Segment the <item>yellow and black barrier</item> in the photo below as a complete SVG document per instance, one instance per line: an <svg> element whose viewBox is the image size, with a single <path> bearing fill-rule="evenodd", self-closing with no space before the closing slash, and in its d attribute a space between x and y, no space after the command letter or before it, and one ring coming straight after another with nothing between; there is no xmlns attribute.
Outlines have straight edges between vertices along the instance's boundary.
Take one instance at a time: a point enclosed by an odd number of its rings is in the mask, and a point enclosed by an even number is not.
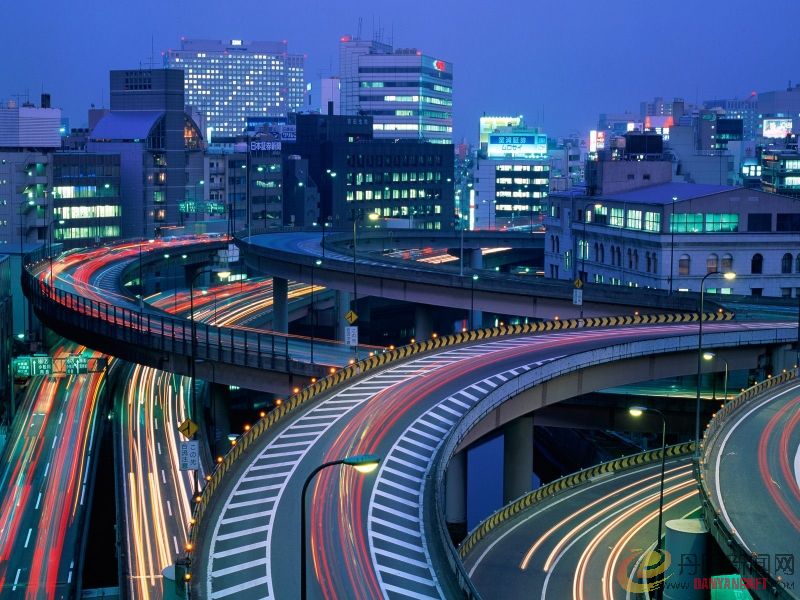
<svg viewBox="0 0 800 600"><path fill-rule="evenodd" d="M525 495L503 507L479 524L467 537L457 549L462 561L479 541L486 537L490 532L503 523L535 505L564 491L585 483L598 476L623 471L657 461L661 460L663 450L658 449L620 458L591 467L552 482ZM666 447L666 457L676 457L691 454L694 450L694 441Z"/></svg>
<svg viewBox="0 0 800 600"><path fill-rule="evenodd" d="M288 398L286 402L275 408L235 441L231 449L218 464L199 497L195 498L195 505L189 533L190 547L194 547L197 532L206 508L222 479L241 455L264 433L288 415L321 394L326 393L354 377L395 362L429 351L493 338L571 329L615 327L626 325L647 325L697 322L701 319L699 313L677 313L673 314L640 314L611 317L592 317L580 319L558 319L513 325L506 325L463 332L411 344L376 354L344 368L314 383ZM734 318L733 312L704 312L703 321L728 321Z"/></svg>

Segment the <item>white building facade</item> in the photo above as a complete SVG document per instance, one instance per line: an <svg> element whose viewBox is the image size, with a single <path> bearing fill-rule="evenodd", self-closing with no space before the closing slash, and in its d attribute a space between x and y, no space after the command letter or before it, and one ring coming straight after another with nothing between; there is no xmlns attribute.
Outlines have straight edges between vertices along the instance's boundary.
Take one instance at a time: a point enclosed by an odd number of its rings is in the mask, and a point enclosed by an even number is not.
<svg viewBox="0 0 800 600"><path fill-rule="evenodd" d="M731 282L715 274L706 279L705 290L710 293L781 297L797 297L800 292L800 200L740 187L669 183L603 196L551 194L546 218L545 275L552 278L571 280L580 279L589 284L593 283L699 292L702 279L709 273L733 271L737 277Z"/></svg>

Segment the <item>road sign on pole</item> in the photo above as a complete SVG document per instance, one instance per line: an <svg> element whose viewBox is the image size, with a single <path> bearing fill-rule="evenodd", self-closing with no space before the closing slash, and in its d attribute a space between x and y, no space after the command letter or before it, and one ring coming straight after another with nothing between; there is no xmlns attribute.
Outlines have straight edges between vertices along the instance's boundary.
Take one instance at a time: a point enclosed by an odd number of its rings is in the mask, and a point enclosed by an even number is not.
<svg viewBox="0 0 800 600"><path fill-rule="evenodd" d="M77 355L79 356L70 356L65 359L65 371L66 375L76 375L88 373L89 369L88 368L89 356Z"/></svg>
<svg viewBox="0 0 800 600"><path fill-rule="evenodd" d="M195 470L199 469L199 440L190 440L188 441L181 441L179 449L179 467L181 471Z"/></svg>
<svg viewBox="0 0 800 600"><path fill-rule="evenodd" d="M577 288L573 290L573 305L580 306L582 305L582 290Z"/></svg>
<svg viewBox="0 0 800 600"><path fill-rule="evenodd" d="M188 438L192 438L198 432L199 426L195 422L190 419L187 419L178 426L178 431Z"/></svg>
<svg viewBox="0 0 800 600"><path fill-rule="evenodd" d="M345 342L347 346L353 347L358 346L358 326L346 326L345 329Z"/></svg>
<svg viewBox="0 0 800 600"><path fill-rule="evenodd" d="M345 319L351 326L354 323L358 320L358 316L353 310L349 310L345 315Z"/></svg>

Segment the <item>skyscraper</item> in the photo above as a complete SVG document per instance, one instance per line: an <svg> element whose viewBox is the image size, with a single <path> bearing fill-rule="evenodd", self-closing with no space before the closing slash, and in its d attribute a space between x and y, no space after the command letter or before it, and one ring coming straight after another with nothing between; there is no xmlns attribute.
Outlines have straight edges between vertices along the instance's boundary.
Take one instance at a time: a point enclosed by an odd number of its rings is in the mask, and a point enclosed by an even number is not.
<svg viewBox="0 0 800 600"><path fill-rule="evenodd" d="M211 130L211 137L240 135L245 130L246 117L284 117L290 112L296 112L302 108L305 88L304 75L305 55L289 54L286 41L277 42L232 40L206 40L181 38L181 50L168 50L165 55L165 63L170 67L185 69L185 99L187 104L197 108L206 118L206 131Z"/></svg>
<svg viewBox="0 0 800 600"><path fill-rule="evenodd" d="M373 116L374 137L381 138L425 139L437 143L452 143L452 112L453 64L438 58L426 55L416 49L393 49L391 45L375 40L369 41L343 36L340 44L341 115Z"/></svg>

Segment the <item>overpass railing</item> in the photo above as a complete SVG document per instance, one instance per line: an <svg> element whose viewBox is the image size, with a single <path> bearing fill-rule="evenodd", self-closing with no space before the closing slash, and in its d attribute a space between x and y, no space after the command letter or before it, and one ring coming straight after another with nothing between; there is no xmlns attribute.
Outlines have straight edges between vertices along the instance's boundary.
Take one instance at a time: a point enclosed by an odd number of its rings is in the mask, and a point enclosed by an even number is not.
<svg viewBox="0 0 800 600"><path fill-rule="evenodd" d="M588 482L597 477L621 472L655 462L660 462L663 450L659 448L607 461L576 472L553 481L530 492L507 504L485 519L472 530L458 547L458 555L463 560L477 544L500 525L542 502L577 486ZM666 447L666 457L671 458L690 455L694 450L694 441Z"/></svg>
<svg viewBox="0 0 800 600"><path fill-rule="evenodd" d="M792 380L797 380L799 370L796 368L771 377L746 389L717 411L707 426L701 444L700 463L695 465L695 475L698 482L705 523L712 536L734 564L738 565L740 574L745 577L763 578L768 584L765 589L755 588L749 590L761 599L791 599L796 598L782 583L781 579L773 574L759 561L759 557L748 551L738 539L736 533L730 530L713 500L713 496L704 473L712 449L724 427L732 416L740 411L765 392Z"/></svg>
<svg viewBox="0 0 800 600"><path fill-rule="evenodd" d="M22 274L22 287L32 306L47 321L53 321L122 343L133 344L147 349L190 356L196 359L204 359L257 368L283 369L290 373L306 373L308 367L303 363L292 359L289 350L289 337L281 334L263 333L227 327L218 327L178 317L132 310L52 287L25 268Z"/></svg>

